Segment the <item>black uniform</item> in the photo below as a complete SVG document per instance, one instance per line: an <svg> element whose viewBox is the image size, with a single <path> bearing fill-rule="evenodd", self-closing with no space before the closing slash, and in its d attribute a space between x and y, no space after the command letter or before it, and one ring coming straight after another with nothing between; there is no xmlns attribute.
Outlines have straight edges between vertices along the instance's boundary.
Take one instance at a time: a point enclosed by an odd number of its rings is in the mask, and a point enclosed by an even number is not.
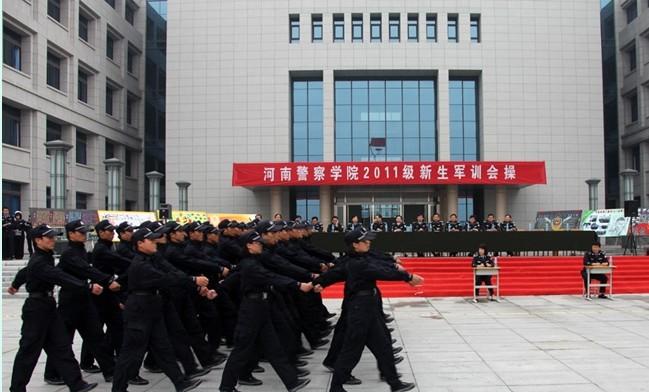
<svg viewBox="0 0 649 392"><path fill-rule="evenodd" d="M400 271L393 265L389 266L368 253L362 254L350 252L349 258L345 264L346 273L345 290L349 295L346 306L349 311L346 321L347 325L343 347L336 360L330 391L335 392L341 391L343 383L348 380L351 372L358 362L366 345L377 359L380 370L388 383L393 387L401 385L396 370L391 346L390 335L386 333L384 316L381 311L376 280L410 281L411 277L408 273Z"/></svg>
<svg viewBox="0 0 649 392"><path fill-rule="evenodd" d="M516 225L512 222L511 221L509 222L502 222L500 225L500 231L508 232L511 231L517 231Z"/></svg>
<svg viewBox="0 0 649 392"><path fill-rule="evenodd" d="M11 216L3 216L2 221L2 259L7 260L13 259L14 255L14 234L13 230L14 218Z"/></svg>
<svg viewBox="0 0 649 392"><path fill-rule="evenodd" d="M477 221L473 223L469 222L466 223L466 227L465 231L470 232L475 232L482 231L482 227L480 223L480 222Z"/></svg>
<svg viewBox="0 0 649 392"><path fill-rule="evenodd" d="M388 227L386 222L373 222L371 227L371 231L378 232L386 232L388 231Z"/></svg>
<svg viewBox="0 0 649 392"><path fill-rule="evenodd" d="M229 357L224 370L220 387L220 391L232 391L235 387L239 376L252 359L256 358L256 352L259 345L263 353L288 389L292 388L297 385L298 381L295 368L290 364L272 323L268 298L271 286L279 288L292 288L296 291L299 287L299 282L281 275L276 274L263 267L260 255L247 255L240 263L242 300L238 316L234 348Z"/></svg>
<svg viewBox="0 0 649 392"><path fill-rule="evenodd" d="M14 219L12 227L13 231L13 241L14 257L17 261L23 259L24 252L25 238L29 239L29 234L31 231L32 227L31 223L22 219ZM30 256L33 252L32 244L31 241L28 241L28 249Z"/></svg>
<svg viewBox="0 0 649 392"><path fill-rule="evenodd" d="M22 312L23 323L18 351L15 358L10 388L10 392L24 392L43 349L52 360L53 365L71 391L76 391L87 387L87 383L82 380L78 364L73 355L67 330L61 316L56 308L56 302L53 296L54 284L65 288L83 290L89 290L89 286L86 282L76 278L55 267L53 253L36 248L35 252L28 263L24 277L26 281L26 289L29 295L24 304Z"/></svg>
<svg viewBox="0 0 649 392"><path fill-rule="evenodd" d="M414 221L411 226L413 232L428 232L429 230L428 225L427 223L422 221L423 222Z"/></svg>
<svg viewBox="0 0 649 392"><path fill-rule="evenodd" d="M169 340L163 314L163 301L159 290L171 287L192 289L195 285L193 279L184 274L178 274L164 271L154 256L138 253L129 267L129 295L125 305L124 318L125 330L123 344L116 364L112 391L117 392L126 391L128 380L136 376L145 353L148 348L154 356L158 365L177 388L183 383L184 377L176 362L173 348Z"/></svg>
<svg viewBox="0 0 649 392"><path fill-rule="evenodd" d="M313 225L313 231L318 232L323 232L323 225L319 222L317 222L317 223Z"/></svg>
<svg viewBox="0 0 649 392"><path fill-rule="evenodd" d="M483 224L482 230L485 231L499 231L500 229L500 224L496 221L495 220L490 222L489 221L485 221Z"/></svg>
<svg viewBox="0 0 649 392"><path fill-rule="evenodd" d="M59 291L59 302L58 309L69 333L69 343L72 344L75 331L79 332L88 351L97 359L104 377L112 376L114 368L114 358L103 331L101 322L90 293L86 288L64 288ZM115 278L92 267L88 262L88 254L83 243L70 241L68 248L63 251L57 267L69 274L81 280L85 280L102 285L106 290ZM48 357L45 369L45 379L58 379L53 362L54 358Z"/></svg>
<svg viewBox="0 0 649 392"><path fill-rule="evenodd" d="M432 232L444 232L445 230L445 224L444 222L440 220L441 221L433 221L430 223Z"/></svg>
<svg viewBox="0 0 649 392"><path fill-rule="evenodd" d="M472 267L475 268L479 266L489 267L493 267L496 265L489 255L479 256L481 255L475 255L472 260ZM476 276L475 279L476 286L480 286L483 282L486 285L491 286L491 276ZM494 288L488 288L489 294L492 297L494 293ZM476 296L479 295L479 288L476 288L475 291Z"/></svg>
<svg viewBox="0 0 649 392"><path fill-rule="evenodd" d="M359 223L353 223L351 222L347 224L346 231L352 231L363 227L362 223L358 222Z"/></svg>
<svg viewBox="0 0 649 392"><path fill-rule="evenodd" d="M404 232L406 231L406 227L404 223L403 222L399 223L395 222L391 227L391 231L394 232Z"/></svg>
<svg viewBox="0 0 649 392"><path fill-rule="evenodd" d="M344 230L344 229L340 223L337 224L331 223L327 226L327 231L328 233L337 232L343 232Z"/></svg>
<svg viewBox="0 0 649 392"><path fill-rule="evenodd" d="M585 289L586 287L587 279L586 266L590 266L594 263L604 263L608 265L608 260L604 252L600 250L598 253L594 253L591 251L586 252L583 259L583 263L584 267L581 272L582 277L584 284ZM608 284L608 277L604 274L591 274L591 280L593 279L597 280L602 284ZM600 296L606 293L606 287L599 287Z"/></svg>

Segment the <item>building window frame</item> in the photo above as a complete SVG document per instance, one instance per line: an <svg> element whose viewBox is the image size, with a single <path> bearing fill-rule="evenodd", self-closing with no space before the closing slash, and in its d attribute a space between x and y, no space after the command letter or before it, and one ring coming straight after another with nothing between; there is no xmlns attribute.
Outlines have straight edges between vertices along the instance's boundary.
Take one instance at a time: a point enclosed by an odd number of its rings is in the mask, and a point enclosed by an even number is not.
<svg viewBox="0 0 649 392"><path fill-rule="evenodd" d="M22 110L11 106L5 103L2 104L3 114L3 123L2 140L3 144L14 145L12 146L21 147L21 137L22 115Z"/></svg>
<svg viewBox="0 0 649 392"><path fill-rule="evenodd" d="M88 134L78 129L76 131L75 153L76 157L76 164L88 165L88 138L89 140Z"/></svg>
<svg viewBox="0 0 649 392"><path fill-rule="evenodd" d="M390 42L399 42L401 37L400 30L400 14L390 14L389 17L389 38Z"/></svg>
<svg viewBox="0 0 649 392"><path fill-rule="evenodd" d="M344 14L333 14L333 42L345 42L345 33Z"/></svg>
<svg viewBox="0 0 649 392"><path fill-rule="evenodd" d="M352 42L363 42L363 14L352 14Z"/></svg>
<svg viewBox="0 0 649 392"><path fill-rule="evenodd" d="M299 14L289 14L289 43L299 43L300 39L300 21Z"/></svg>
<svg viewBox="0 0 649 392"><path fill-rule="evenodd" d="M458 43L459 41L459 18L457 14L449 14L447 20L447 37L449 42Z"/></svg>
<svg viewBox="0 0 649 392"><path fill-rule="evenodd" d="M23 71L23 49L24 37L23 35L8 27L6 23L3 27L3 63L19 71Z"/></svg>
<svg viewBox="0 0 649 392"><path fill-rule="evenodd" d="M433 42L437 42L437 14L427 14L426 17L426 39L429 41Z"/></svg>
<svg viewBox="0 0 649 392"><path fill-rule="evenodd" d="M415 14L408 14L407 18L407 29L408 41L413 42L419 42L419 14L413 13Z"/></svg>
<svg viewBox="0 0 649 392"><path fill-rule="evenodd" d="M311 30L312 38L312 42L323 42L323 19L322 14L311 14L312 23Z"/></svg>
<svg viewBox="0 0 649 392"><path fill-rule="evenodd" d="M382 15L379 13L371 13L370 16L370 42L382 42Z"/></svg>
<svg viewBox="0 0 649 392"><path fill-rule="evenodd" d="M65 82L63 77L65 69L64 66L65 58L49 49L47 51L47 64L46 81L47 85L60 91L64 91Z"/></svg>
<svg viewBox="0 0 649 392"><path fill-rule="evenodd" d="M626 24L630 24L637 18L638 14L638 9L637 0L631 0L626 3L625 3L623 8L626 18Z"/></svg>
<svg viewBox="0 0 649 392"><path fill-rule="evenodd" d="M471 14L470 17L470 34L471 42L474 43L480 43L481 41L481 15L479 14Z"/></svg>

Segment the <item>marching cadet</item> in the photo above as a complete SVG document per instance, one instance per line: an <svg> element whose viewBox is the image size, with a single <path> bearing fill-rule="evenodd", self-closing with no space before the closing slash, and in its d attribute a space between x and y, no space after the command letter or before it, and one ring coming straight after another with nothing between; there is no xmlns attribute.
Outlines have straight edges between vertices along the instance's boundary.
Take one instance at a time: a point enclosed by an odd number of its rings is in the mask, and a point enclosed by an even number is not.
<svg viewBox="0 0 649 392"><path fill-rule="evenodd" d="M284 350L280 344L275 328L272 323L268 298L271 287L299 290L305 293L311 291L313 287L312 283L303 283L272 272L264 268L260 260L263 250L262 240L257 232L249 231L239 238L240 244L244 247L240 265L242 299L237 322L235 345L226 364L219 389L223 392L234 392L238 378L242 372L256 356L258 344L289 392L295 392L305 387L311 380L297 378L296 370L289 362Z"/></svg>
<svg viewBox="0 0 649 392"><path fill-rule="evenodd" d="M339 220L338 216L333 216L331 220L331 222L327 227L327 231L328 233L337 232L342 232L345 230L344 229L340 223Z"/></svg>
<svg viewBox="0 0 649 392"><path fill-rule="evenodd" d="M466 223L466 227L465 231L470 232L477 232L481 231L482 227L480 223L481 222L478 222L475 216L476 215L471 215L469 218L468 222Z"/></svg>
<svg viewBox="0 0 649 392"><path fill-rule="evenodd" d="M89 353L97 359L105 380L111 383L114 367L114 359L112 350L105 338L101 323L89 291L84 288L64 288L60 289L58 308L67 330L70 345L72 344L75 332L78 331ZM105 289L116 291L120 290L120 285L117 281L117 276L111 276L100 271L91 266L88 261L88 253L85 248L87 237L88 227L80 220L74 220L65 225L68 242L68 246L61 254L60 260L57 266L66 273L79 279L101 285ZM48 357L44 373L46 382L57 386L57 381L62 381L56 372L53 362L54 358Z"/></svg>
<svg viewBox="0 0 649 392"><path fill-rule="evenodd" d="M14 218L12 227L14 232L14 241L13 245L14 251L14 258L17 260L22 260L24 256L25 237L29 239L29 234L32 228L31 223L27 221L23 220L22 212L17 210L14 214ZM32 244L28 242L28 249L31 257L33 251Z"/></svg>
<svg viewBox="0 0 649 392"><path fill-rule="evenodd" d="M127 222L122 222L117 226L116 231L118 235L120 242L116 247L117 253L124 257L132 260L135 255L132 244L131 239L133 234L134 228Z"/></svg>
<svg viewBox="0 0 649 392"><path fill-rule="evenodd" d="M412 232L428 232L429 230L428 225L425 221L424 219L424 215L420 213L421 214L417 214L416 221L412 223L411 228L412 226Z"/></svg>
<svg viewBox="0 0 649 392"><path fill-rule="evenodd" d="M492 212L487 215L487 219L483 224L483 231L488 232L495 232L500 230L500 224L495 220L495 216Z"/></svg>
<svg viewBox="0 0 649 392"><path fill-rule="evenodd" d="M350 379L351 372L358 362L366 345L375 356L381 372L393 392L404 392L415 388L415 383L405 383L400 380L396 370L390 335L386 333L385 322L381 311L376 280L404 281L414 286L423 283L423 278L417 275L407 273L403 268L395 264L389 266L374 257L370 252L371 240L375 239L375 234L362 229L358 229L345 234L345 241L349 248L348 259L345 264L345 291L349 311L346 321L345 337L343 346L336 359L330 392L344 392L343 384Z"/></svg>
<svg viewBox="0 0 649 392"><path fill-rule="evenodd" d="M500 230L506 232L513 231L517 231L517 227L516 226L512 220L512 215L510 214L506 214L503 221L500 225Z"/></svg>
<svg viewBox="0 0 649 392"><path fill-rule="evenodd" d="M233 265L237 265L241 255L242 249L237 239L240 233L236 226L236 221L232 221L225 219L218 223L218 228L222 231L219 240L219 255Z"/></svg>
<svg viewBox="0 0 649 392"><path fill-rule="evenodd" d="M587 300L590 300L590 293L586 291L588 287L586 267L596 264L609 266L609 262L605 254L601 249L601 245L598 240L591 244L591 250L585 253L583 260L584 267L581 272L585 290ZM606 274L595 274L591 273L590 278L598 281L602 284L608 284L608 278ZM599 298L608 298L606 294L606 287L599 287Z"/></svg>
<svg viewBox="0 0 649 392"><path fill-rule="evenodd" d="M192 380L186 379L177 364L173 349L168 337L163 314L163 301L159 291L168 288L182 288L191 289L195 286L206 287L210 281L205 277L191 277L180 273L166 272L156 257L157 245L155 241L163 235L142 227L134 233L132 239L136 253L129 269L129 295L124 309L125 330L123 344L118 357L115 369L112 392L126 392L127 381L137 373L145 352L148 348L155 357L158 365L171 380L177 392L193 390L202 382L198 379Z"/></svg>
<svg viewBox="0 0 649 392"><path fill-rule="evenodd" d="M403 221L403 219L401 215L397 215L395 218L395 223L392 225L391 230L393 232L404 232L406 231L406 227Z"/></svg>
<svg viewBox="0 0 649 392"><path fill-rule="evenodd" d="M318 232L323 232L323 227L319 220L317 216L313 216L311 219L311 224L313 228L313 231Z"/></svg>
<svg viewBox="0 0 649 392"><path fill-rule="evenodd" d="M347 224L346 231L352 231L358 228L362 227L362 223L359 222L359 217L356 215L354 215L353 217L352 215L351 222Z"/></svg>
<svg viewBox="0 0 649 392"><path fill-rule="evenodd" d="M387 232L388 230L387 224L382 220L382 216L381 214L377 214L376 216L375 214L374 220L371 227L371 231L376 232Z"/></svg>
<svg viewBox="0 0 649 392"><path fill-rule="evenodd" d="M480 244L478 250L477 254L473 257L472 262L472 267L475 268L482 266L483 267L494 267L495 264L491 257L487 253L487 248L485 244ZM475 277L475 285L480 286L484 283L485 285L490 286L492 285L491 280L491 276L487 275L480 275ZM488 301L494 301L493 293L494 295L494 289L490 287L488 289L489 294ZM480 289L476 287L475 292L475 297L479 296ZM474 302L477 302L477 299L474 299Z"/></svg>
<svg viewBox="0 0 649 392"><path fill-rule="evenodd" d="M94 389L98 384L85 382L81 377L79 366L73 354L68 333L62 318L56 307L56 302L53 295L54 285L72 289L89 290L96 295L101 293L102 287L97 284L89 284L55 267L53 253L56 243L54 230L46 225L40 225L33 229L32 234L35 250L27 265L24 277L29 295L24 304L22 314L23 323L19 348L14 361L10 388L10 392L25 392L41 352L44 348L47 355L52 358L52 364L71 392L85 392Z"/></svg>

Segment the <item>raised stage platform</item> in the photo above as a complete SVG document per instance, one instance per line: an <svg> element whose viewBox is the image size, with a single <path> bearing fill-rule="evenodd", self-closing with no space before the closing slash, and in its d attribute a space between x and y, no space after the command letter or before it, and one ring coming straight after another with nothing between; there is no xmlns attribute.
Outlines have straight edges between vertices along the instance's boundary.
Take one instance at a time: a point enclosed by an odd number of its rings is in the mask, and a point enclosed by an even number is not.
<svg viewBox="0 0 649 392"><path fill-rule="evenodd" d="M583 282L580 273L582 266L582 257L498 257L500 269L501 296L530 295L556 295L565 294L578 295L582 294ZM472 296L472 287L473 271L471 267L471 259L467 257L441 257L439 258L402 258L404 265L409 271L422 275L425 279L425 284L421 287L414 288L403 282L382 282L380 287L384 297L419 297ZM649 257L641 256L613 256L613 262L616 267L614 274L614 294L649 293ZM322 294L325 298L342 298L343 285L339 284L326 289Z"/></svg>

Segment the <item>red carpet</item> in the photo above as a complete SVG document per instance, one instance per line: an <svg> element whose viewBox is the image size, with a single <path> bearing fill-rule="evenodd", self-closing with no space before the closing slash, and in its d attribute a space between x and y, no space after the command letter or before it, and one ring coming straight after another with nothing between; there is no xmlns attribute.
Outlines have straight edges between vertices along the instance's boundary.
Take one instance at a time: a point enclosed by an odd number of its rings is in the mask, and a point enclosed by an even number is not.
<svg viewBox="0 0 649 392"><path fill-rule="evenodd" d="M582 281L580 273L582 266L582 257L499 257L501 290L502 296L525 295L541 295L582 294ZM455 258L403 258L404 265L408 270L424 277L425 283L422 287L414 288L403 282L381 282L379 286L384 297L408 297L417 296L432 297L455 296L472 296L472 281L473 275L470 258L464 257ZM614 294L633 293L649 293L649 257L641 256L613 256L613 262L616 267L614 273ZM324 298L342 298L343 284L337 284L326 289L322 294Z"/></svg>

